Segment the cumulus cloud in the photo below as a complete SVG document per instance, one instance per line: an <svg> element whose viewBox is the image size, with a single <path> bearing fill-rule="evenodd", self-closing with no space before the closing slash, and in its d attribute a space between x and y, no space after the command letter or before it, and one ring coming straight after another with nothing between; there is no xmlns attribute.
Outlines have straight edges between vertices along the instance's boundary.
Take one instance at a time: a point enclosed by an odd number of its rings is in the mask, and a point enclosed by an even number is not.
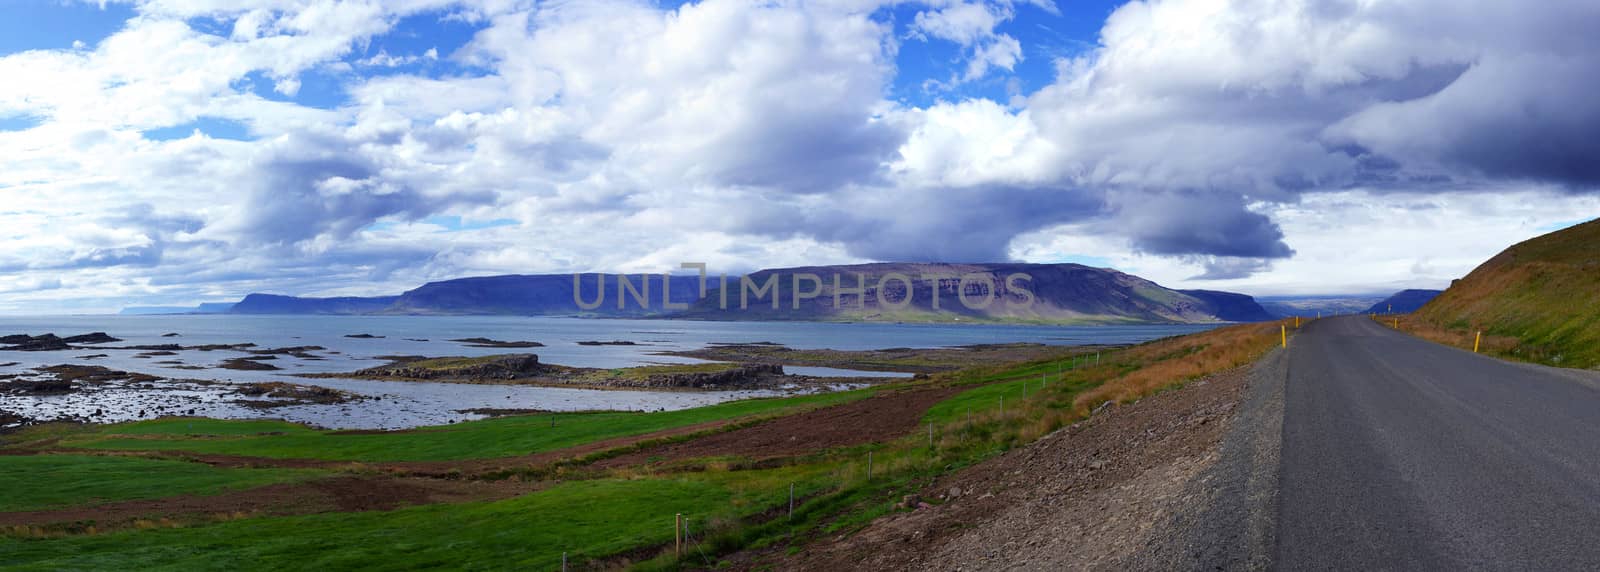
<svg viewBox="0 0 1600 572"><path fill-rule="evenodd" d="M1049 260L1080 237L1179 284L1271 279L1309 256L1333 256L1296 232L1325 197L1519 193L1580 210L1599 181L1600 100L1591 96L1600 65L1594 2L1559 0L1529 6L1505 1L1150 0L1126 3L1109 16L1093 49L1058 59L1042 86L999 103L958 90L1048 57L1017 38L1028 17L1057 12L1051 2L937 0L909 3L700 1L669 9L645 2L252 1L150 0L133 3L139 14L106 39L65 50L35 50L0 56L0 118L32 117L38 124L0 133L0 185L8 195L0 267L27 274L6 285L58 285L52 296L230 296L261 288L312 294L389 292L428 279L497 272L671 269L683 258L733 268L871 260ZM447 20L476 29L464 47L410 52L373 47L406 18ZM961 59L930 77L905 79L896 58L920 44L951 46ZM892 92L920 78L939 86L937 101L911 106ZM215 118L243 125L248 141L214 138L193 125ZM440 214L512 225L451 229L427 222ZM151 135L173 127L196 134L175 140ZM1406 268L1455 268L1412 261Z"/></svg>

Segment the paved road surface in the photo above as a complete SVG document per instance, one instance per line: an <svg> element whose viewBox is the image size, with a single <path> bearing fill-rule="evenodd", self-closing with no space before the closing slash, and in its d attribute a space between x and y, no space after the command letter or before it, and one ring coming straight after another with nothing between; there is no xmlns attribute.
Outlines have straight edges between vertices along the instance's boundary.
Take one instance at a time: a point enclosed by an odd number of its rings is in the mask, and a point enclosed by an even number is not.
<svg viewBox="0 0 1600 572"><path fill-rule="evenodd" d="M1364 317L1340 317L1313 322L1291 341L1283 422L1275 567L1284 570L1465 569L1600 570L1600 388L1578 375L1482 357L1397 333Z"/></svg>

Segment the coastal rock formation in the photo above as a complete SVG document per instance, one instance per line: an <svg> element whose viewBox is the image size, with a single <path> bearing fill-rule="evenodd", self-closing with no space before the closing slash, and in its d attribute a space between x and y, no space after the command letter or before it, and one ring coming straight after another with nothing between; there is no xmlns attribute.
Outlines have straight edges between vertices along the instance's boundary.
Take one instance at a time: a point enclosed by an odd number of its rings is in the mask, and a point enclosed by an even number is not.
<svg viewBox="0 0 1600 572"><path fill-rule="evenodd" d="M262 383L244 384L236 390L238 394L251 397L267 397L284 401L239 401L243 405L255 408L268 408L292 405L313 404L336 404L359 400L360 396L348 392L317 386L311 386L279 382L266 382Z"/></svg>
<svg viewBox="0 0 1600 572"><path fill-rule="evenodd" d="M2 349L14 351L56 351L72 349L67 341L53 334L48 333L40 336L17 335L0 338L0 342L10 343L15 345Z"/></svg>
<svg viewBox="0 0 1600 572"><path fill-rule="evenodd" d="M492 360L455 367L421 367L412 362L395 363L362 370L355 373L360 376L429 380L434 379L455 379L478 380L514 379L536 375L545 371L536 354L519 354L500 357Z"/></svg>
<svg viewBox="0 0 1600 572"><path fill-rule="evenodd" d="M0 349L12 351L56 351L72 349L71 344L96 344L122 341L103 332L97 332L86 334L62 338L52 333L35 336L24 334L19 334L0 336L0 344L11 345Z"/></svg>
<svg viewBox="0 0 1600 572"><path fill-rule="evenodd" d="M117 342L123 341L121 339L110 336L103 332L95 332L93 333L69 337L62 340L69 344L95 344Z"/></svg>
<svg viewBox="0 0 1600 572"><path fill-rule="evenodd" d="M692 388L696 389L751 385L764 376L781 376L785 375L782 365L768 364L743 364L735 368L714 372L694 372L652 375L641 379L617 379L607 384L619 387L660 388Z"/></svg>
<svg viewBox="0 0 1600 572"><path fill-rule="evenodd" d="M455 339L449 341L465 344L469 347L488 348L526 348L543 347L544 344L533 341L503 341L480 337L475 337L471 338Z"/></svg>
<svg viewBox="0 0 1600 572"><path fill-rule="evenodd" d="M270 364L261 363L254 358L232 358L224 361L217 366L224 369L248 371L270 371L282 369Z"/></svg>

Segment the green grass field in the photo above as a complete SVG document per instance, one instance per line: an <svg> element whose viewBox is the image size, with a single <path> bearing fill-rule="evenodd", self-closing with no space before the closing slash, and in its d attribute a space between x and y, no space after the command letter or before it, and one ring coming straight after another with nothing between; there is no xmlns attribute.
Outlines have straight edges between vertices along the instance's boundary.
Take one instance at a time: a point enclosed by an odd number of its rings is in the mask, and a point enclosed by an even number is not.
<svg viewBox="0 0 1600 572"><path fill-rule="evenodd" d="M922 429L884 442L857 444L759 463L735 454L604 470L578 463L480 473L472 478L538 481L537 491L498 501L430 504L388 511L334 512L296 516L229 515L222 518L181 518L156 524L105 523L99 528L34 526L0 527L0 568L24 570L175 569L556 569L564 551L575 566L674 570L683 565L715 567L720 557L744 548L796 546L809 536L846 534L896 509L896 502L939 477L1027 443L1081 417L1080 396L1163 367L1172 370L1168 385L1234 363L1233 359L1203 359L1194 368L1172 368L1230 344L1210 342L1253 332L1234 328L1107 353L1104 365L1071 368L1069 359L976 367L935 379L969 388L929 409L921 418L934 428L933 440ZM563 449L613 437L636 435L712 421L757 419L859 400L879 391L867 389L778 399L749 400L675 412L558 414L517 416L391 433L339 433L279 422L170 419L94 427L43 426L5 437L8 444L57 448L147 450L350 461L442 461L496 458ZM320 475L328 472L220 469L192 462L48 454L0 457L0 473L12 487L0 511L84 505L101 500L156 497L185 493L207 494ZM681 562L671 554L674 514L685 514L694 533L690 551ZM798 498L793 519L784 514L791 484ZM355 467L342 473L359 479L365 472ZM997 410L1001 395L1008 401L1004 414Z"/></svg>
<svg viewBox="0 0 1600 572"><path fill-rule="evenodd" d="M643 479L572 482L506 501L422 506L383 512L340 513L290 517L258 518L188 528L127 531L52 539L0 538L0 566L20 570L140 570L159 569L210 570L390 570L423 568L548 570L559 567L563 550L572 562L671 541L674 513L694 513L708 506L727 506L728 491L713 484L689 480Z"/></svg>
<svg viewBox="0 0 1600 572"><path fill-rule="evenodd" d="M4 483L5 494L0 495L0 512L29 511L125 500L155 498L183 494L209 495L277 483L305 480L327 475L326 471L286 469L226 469L188 462L102 456L56 455L0 455L0 483Z"/></svg>
<svg viewBox="0 0 1600 572"><path fill-rule="evenodd" d="M62 446L89 449L178 451L263 457L353 461L436 461L507 457L557 450L611 438L638 435L696 424L837 404L868 397L875 389L866 389L782 398L745 400L686 410L646 413L618 412L512 416L402 432L358 434L317 431L285 423L191 419L171 419L110 426L94 432L65 439Z"/></svg>

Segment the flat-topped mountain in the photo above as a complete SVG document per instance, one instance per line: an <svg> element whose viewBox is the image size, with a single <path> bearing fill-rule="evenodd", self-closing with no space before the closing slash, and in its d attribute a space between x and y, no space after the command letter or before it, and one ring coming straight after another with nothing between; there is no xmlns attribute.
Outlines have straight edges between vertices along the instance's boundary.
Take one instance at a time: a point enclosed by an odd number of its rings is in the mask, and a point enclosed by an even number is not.
<svg viewBox="0 0 1600 572"><path fill-rule="evenodd" d="M1069 323L1194 323L1267 320L1272 318L1248 295L1202 290L1176 291L1127 273L1075 264L1020 264L877 263L856 265L806 267L763 270L741 279L730 278L728 285L711 284L708 294L680 317L733 320L956 321L962 320ZM757 296L754 291L770 283L776 291L776 308L771 296Z"/></svg>
<svg viewBox="0 0 1600 572"><path fill-rule="evenodd" d="M233 313L258 314L519 315L531 316L662 317L719 320L757 320L1063 323L1199 323L1260 321L1274 318L1248 295L1206 290L1174 290L1128 273L1076 264L1022 264L878 263L772 269L727 278L726 285L716 276L708 277L703 298L699 276L580 274L575 282L572 274L514 275L465 278L433 282L395 296L369 297L306 298L253 293L229 310Z"/></svg>

